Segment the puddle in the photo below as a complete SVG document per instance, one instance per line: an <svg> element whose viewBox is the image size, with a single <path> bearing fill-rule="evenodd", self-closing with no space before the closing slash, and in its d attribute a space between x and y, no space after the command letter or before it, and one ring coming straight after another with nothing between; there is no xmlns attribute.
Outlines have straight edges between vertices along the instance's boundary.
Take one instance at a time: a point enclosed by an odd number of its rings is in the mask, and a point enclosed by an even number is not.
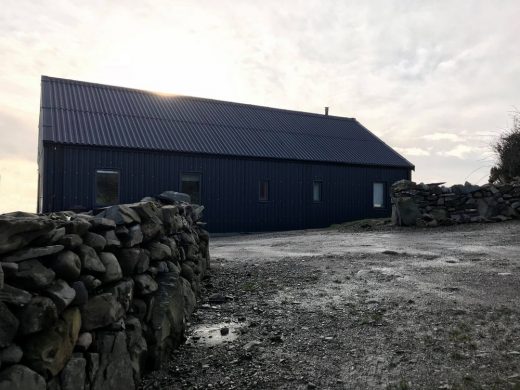
<svg viewBox="0 0 520 390"><path fill-rule="evenodd" d="M237 339L239 335L239 329L243 327L246 323L226 322L223 322L209 325L205 324L194 327L187 339L186 344L206 346L214 346L231 342ZM220 331L225 328L229 329L227 333Z"/></svg>

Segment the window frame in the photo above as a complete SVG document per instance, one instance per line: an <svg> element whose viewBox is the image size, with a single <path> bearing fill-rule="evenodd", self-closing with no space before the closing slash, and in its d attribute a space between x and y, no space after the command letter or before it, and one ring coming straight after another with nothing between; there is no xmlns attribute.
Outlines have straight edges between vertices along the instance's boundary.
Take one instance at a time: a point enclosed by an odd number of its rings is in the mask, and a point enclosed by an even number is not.
<svg viewBox="0 0 520 390"><path fill-rule="evenodd" d="M382 181L374 181L372 184L372 208L376 210L383 210L387 208L386 189L386 182ZM376 206L374 201L375 191L375 185L377 184L381 184L382 186L382 202L381 206Z"/></svg>
<svg viewBox="0 0 520 390"><path fill-rule="evenodd" d="M110 168L104 167L106 168L95 168L94 173L94 183L93 204L97 207L109 207L114 205L121 204L121 169L117 168ZM104 172L117 173L117 202L110 204L101 204L97 202L98 187L97 180L97 176L99 172Z"/></svg>
<svg viewBox="0 0 520 390"><path fill-rule="evenodd" d="M258 181L258 202L262 203L266 203L270 201L271 200L270 191L270 180L264 179L262 179ZM262 199L261 196L261 192L263 182L267 184L267 195L266 199Z"/></svg>
<svg viewBox="0 0 520 390"><path fill-rule="evenodd" d="M319 203L323 202L323 181L321 180L313 180L312 183L312 199L313 203ZM314 197L314 186L317 184L319 184L319 198L317 201Z"/></svg>
<svg viewBox="0 0 520 390"><path fill-rule="evenodd" d="M198 176L199 180L199 204L203 204L203 195L202 176L202 172L198 171L184 171L179 173L179 192L183 193L182 189L183 177L183 176L187 176L191 175L194 176ZM193 205L193 200L190 194L190 201Z"/></svg>

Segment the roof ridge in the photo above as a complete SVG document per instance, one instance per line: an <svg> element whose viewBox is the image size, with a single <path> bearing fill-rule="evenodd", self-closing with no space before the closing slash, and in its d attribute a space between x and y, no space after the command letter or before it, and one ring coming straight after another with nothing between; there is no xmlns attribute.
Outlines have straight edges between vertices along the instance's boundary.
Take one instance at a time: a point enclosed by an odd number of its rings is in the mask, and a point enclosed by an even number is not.
<svg viewBox="0 0 520 390"><path fill-rule="evenodd" d="M256 109L281 111L293 114L312 116L318 118L350 121L354 121L359 123L356 118L331 115L327 115L316 113L266 106L223 100L187 95L164 92L120 86L77 80L42 75L41 78L42 82L46 81L87 86L95 88L108 89L118 89L133 92L147 94L157 94L166 97L178 97L192 100L203 101L226 105L233 105L250 107Z"/></svg>

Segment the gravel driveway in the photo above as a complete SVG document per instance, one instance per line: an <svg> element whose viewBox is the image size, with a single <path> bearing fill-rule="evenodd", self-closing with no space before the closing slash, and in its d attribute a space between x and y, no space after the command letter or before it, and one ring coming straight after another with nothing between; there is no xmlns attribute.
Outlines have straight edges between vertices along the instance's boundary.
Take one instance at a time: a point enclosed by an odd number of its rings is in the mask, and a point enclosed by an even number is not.
<svg viewBox="0 0 520 390"><path fill-rule="evenodd" d="M383 227L377 231L339 230L332 229L234 236L213 238L211 242L212 263L211 278L205 281L204 300L192 319L186 344L173 354L169 366L143 380L143 388L190 389L520 389L520 221L497 224L465 225L432 229L410 229Z"/></svg>

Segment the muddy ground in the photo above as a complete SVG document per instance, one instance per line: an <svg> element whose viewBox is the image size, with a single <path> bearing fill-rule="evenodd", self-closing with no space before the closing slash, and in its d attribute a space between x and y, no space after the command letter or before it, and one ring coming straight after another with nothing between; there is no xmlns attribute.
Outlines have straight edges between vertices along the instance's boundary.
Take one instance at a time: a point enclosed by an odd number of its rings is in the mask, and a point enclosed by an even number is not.
<svg viewBox="0 0 520 390"><path fill-rule="evenodd" d="M205 281L204 298L189 327L187 343L174 353L168 366L143 380L143 387L170 389L514 389L520 389L520 221L496 224L456 226L447 228L411 229L379 227L374 231L364 231L358 227L268 234L213 238L211 243L212 263L211 277Z"/></svg>

